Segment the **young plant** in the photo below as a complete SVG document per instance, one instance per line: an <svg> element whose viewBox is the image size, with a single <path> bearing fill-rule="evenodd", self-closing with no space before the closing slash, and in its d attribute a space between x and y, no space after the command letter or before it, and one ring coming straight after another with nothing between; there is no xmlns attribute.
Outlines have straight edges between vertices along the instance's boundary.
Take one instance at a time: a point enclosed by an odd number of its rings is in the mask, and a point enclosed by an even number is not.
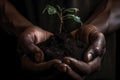
<svg viewBox="0 0 120 80"><path fill-rule="evenodd" d="M52 36L42 44L37 45L42 49L45 54L45 61L48 61L54 59L58 59L63 60L64 57L69 56L75 58L79 60L80 60L84 59L82 57L83 53L86 48L86 47L81 41L74 39L70 33L62 33L64 28L63 24L67 18L68 19L73 20L73 21L81 24L82 26L82 22L79 16L75 15L75 13L76 13L80 10L77 8L63 8L58 5L52 4L51 5L47 5L44 9L42 13L48 12L47 13L50 15L57 15L60 21L58 22L60 22L58 34L56 34L53 36ZM56 6L53 6L54 5Z"/></svg>
<svg viewBox="0 0 120 80"><path fill-rule="evenodd" d="M63 24L65 19L70 19L76 22L81 24L82 26L82 22L79 16L75 15L74 13L78 12L80 10L77 8L62 8L58 5L54 6L50 5L47 5L44 9L42 13L45 13L47 11L48 14L51 15L57 14L57 16L58 16L60 21L59 32L60 34L62 32Z"/></svg>

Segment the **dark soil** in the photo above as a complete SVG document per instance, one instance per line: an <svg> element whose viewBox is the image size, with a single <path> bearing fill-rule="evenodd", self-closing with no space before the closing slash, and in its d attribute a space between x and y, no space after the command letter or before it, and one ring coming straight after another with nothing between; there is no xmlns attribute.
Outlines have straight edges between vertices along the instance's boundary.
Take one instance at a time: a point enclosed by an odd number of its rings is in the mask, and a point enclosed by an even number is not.
<svg viewBox="0 0 120 80"><path fill-rule="evenodd" d="M60 33L62 34L57 34L53 36L51 36L48 40L41 44L38 44L39 47L43 50L45 57L45 61L48 61L52 59L58 59L62 60L64 56L65 57L68 56L75 58L79 60L83 60L83 54L86 48L85 44L79 41L74 39L72 36L72 35L64 33Z"/></svg>
<svg viewBox="0 0 120 80"><path fill-rule="evenodd" d="M64 57L68 56L73 57L79 60L83 60L83 54L86 49L86 48L85 44L79 41L74 39L70 34L64 33L60 33L62 34L57 34L53 36L52 36L46 41L40 44L37 45L43 50L44 54L44 61L48 61L54 59L58 59L63 60ZM41 80L57 80L55 79L60 80L64 79L66 80L66 79L70 80L74 80L71 77L63 72L60 72L53 67L49 68L51 69L46 70L43 72L39 72L36 74L34 75L37 76L38 74L38 78L41 78ZM75 68L74 65L70 65L70 66L73 70L81 75L81 76L85 74L81 72L77 69L76 70L76 66ZM51 76L51 75L53 76L49 78L51 79L46 79L50 77L47 76ZM33 56L32 57L30 56L34 61ZM36 76L35 78L37 78Z"/></svg>

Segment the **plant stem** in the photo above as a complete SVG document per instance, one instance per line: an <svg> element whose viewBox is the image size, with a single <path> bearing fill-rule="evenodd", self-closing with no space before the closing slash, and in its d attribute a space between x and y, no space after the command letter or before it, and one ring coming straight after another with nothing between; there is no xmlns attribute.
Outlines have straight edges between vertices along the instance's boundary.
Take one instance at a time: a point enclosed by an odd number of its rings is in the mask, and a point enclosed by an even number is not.
<svg viewBox="0 0 120 80"><path fill-rule="evenodd" d="M62 31L63 22L62 11L60 13L60 29L59 33L63 32Z"/></svg>
<svg viewBox="0 0 120 80"><path fill-rule="evenodd" d="M61 8L59 8L59 12L58 10L57 14L60 20L59 33L63 32L62 31L63 25L63 9Z"/></svg>

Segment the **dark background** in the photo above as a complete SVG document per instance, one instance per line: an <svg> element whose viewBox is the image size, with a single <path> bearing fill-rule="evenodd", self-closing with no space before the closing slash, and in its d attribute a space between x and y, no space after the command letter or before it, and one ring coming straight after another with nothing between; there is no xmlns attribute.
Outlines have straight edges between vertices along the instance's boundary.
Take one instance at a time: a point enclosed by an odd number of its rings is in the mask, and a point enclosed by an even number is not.
<svg viewBox="0 0 120 80"><path fill-rule="evenodd" d="M1 47L0 51L1 49L0 55L1 53L1 72L3 75L10 76L9 78L14 79L18 78L16 79L20 80L20 76L18 75L21 75L21 69L19 58L17 54L17 38L13 36L8 34L1 29L0 30L0 37L1 35L0 42L0 47L1 45L0 49ZM114 33L115 35L115 44L116 42L115 47L116 52L115 54L116 58L115 56L115 63L114 63L116 68L113 69L116 69L112 71L116 71L114 72L113 72L115 76L114 75L112 79L108 79L111 80L115 80L116 73L117 71L118 72L119 67L118 67L120 55L120 44L119 46L120 42L120 38L119 40L120 36L120 30L118 30ZM26 11L25 8L27 7L23 7L26 5L25 4L21 2L25 0L21 0L21 1L19 0L14 2L14 0L13 1L13 2L17 8L19 12L23 14L24 16L28 16ZM2 78L6 79L9 77L4 77ZM113 75L108 75L109 77ZM20 5L21 7L19 7ZM22 6L21 5L22 3ZM112 62L111 63L112 65Z"/></svg>

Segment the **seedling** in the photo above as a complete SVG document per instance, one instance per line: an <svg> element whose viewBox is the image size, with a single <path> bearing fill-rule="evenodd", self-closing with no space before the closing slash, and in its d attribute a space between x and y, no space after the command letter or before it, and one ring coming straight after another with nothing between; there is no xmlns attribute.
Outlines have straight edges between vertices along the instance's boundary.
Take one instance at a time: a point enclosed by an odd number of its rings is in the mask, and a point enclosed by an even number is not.
<svg viewBox="0 0 120 80"><path fill-rule="evenodd" d="M63 29L62 30L63 26L64 20L69 19L70 19L76 22L81 24L82 25L83 24L79 16L78 16L73 13L76 13L80 10L77 8L63 8L58 5L54 6L50 5L47 5L44 9L42 13L45 13L46 12L50 15L55 15L56 14L59 18L60 22L59 29L59 33L61 33Z"/></svg>
<svg viewBox="0 0 120 80"><path fill-rule="evenodd" d="M47 40L44 42L40 44L37 45L43 50L45 57L45 61L48 61L52 59L58 59L63 60L64 57L69 56L75 58L79 60L82 60L83 59L82 55L83 57L83 52L84 52L86 48L85 44L78 40L74 39L74 37L68 32L69 33L64 33L65 30L67 30L63 24L64 24L65 20L72 20L74 22L78 23L82 25L83 24L79 16L75 15L75 13L76 13L80 10L77 8L64 8L59 5L55 5L53 2L53 4L49 3L43 10L42 13L44 14L46 11L48 14L49 15L57 15L58 18L60 23L58 27L58 33L53 35L54 36L52 36ZM49 0L52 1L54 0Z"/></svg>

